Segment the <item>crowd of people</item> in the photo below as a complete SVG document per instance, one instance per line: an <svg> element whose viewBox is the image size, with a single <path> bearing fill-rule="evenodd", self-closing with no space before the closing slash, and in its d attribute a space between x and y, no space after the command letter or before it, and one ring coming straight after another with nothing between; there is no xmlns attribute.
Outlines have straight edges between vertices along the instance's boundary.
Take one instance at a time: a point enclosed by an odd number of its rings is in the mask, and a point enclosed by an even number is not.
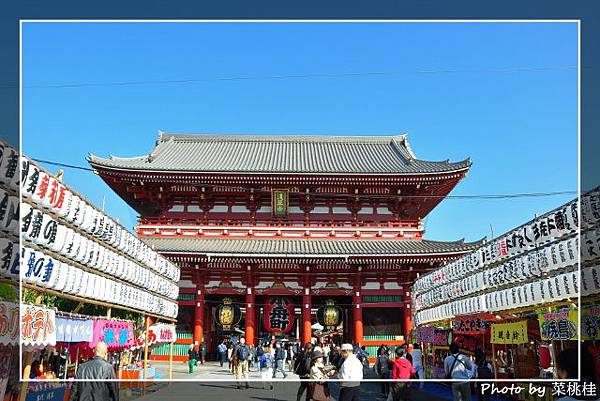
<svg viewBox="0 0 600 401"><path fill-rule="evenodd" d="M411 401L411 390L415 384L422 390L424 375L423 355L419 344L415 343L411 349L405 345L396 347L394 351L395 357L392 361L392 352L387 346L383 345L378 349L376 362L374 368L380 379L389 379L381 382L382 394L386 396L388 401ZM452 343L449 348L451 352L444 361L444 370L446 379L452 379L452 391L454 401L471 401L471 386L470 379L490 379L494 377L491 364L487 360L484 352L478 349L475 353L475 363L469 357L461 352L457 343ZM488 400L488 395L481 393L481 386L479 382L476 387L479 401Z"/></svg>

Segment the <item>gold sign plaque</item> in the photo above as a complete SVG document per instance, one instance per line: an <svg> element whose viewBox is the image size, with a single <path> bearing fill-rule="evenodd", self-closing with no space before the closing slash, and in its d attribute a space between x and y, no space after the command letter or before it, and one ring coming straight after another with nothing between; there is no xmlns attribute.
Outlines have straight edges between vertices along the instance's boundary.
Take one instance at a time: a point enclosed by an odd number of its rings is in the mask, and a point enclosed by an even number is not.
<svg viewBox="0 0 600 401"><path fill-rule="evenodd" d="M272 213L273 217L287 217L288 212L289 200L289 190L285 189L272 190Z"/></svg>

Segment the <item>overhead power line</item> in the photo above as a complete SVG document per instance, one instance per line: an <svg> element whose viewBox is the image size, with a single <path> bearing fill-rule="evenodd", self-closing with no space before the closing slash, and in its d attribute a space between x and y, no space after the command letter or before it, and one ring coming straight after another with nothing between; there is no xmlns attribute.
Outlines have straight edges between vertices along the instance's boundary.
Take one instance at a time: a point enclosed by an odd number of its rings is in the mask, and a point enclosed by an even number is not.
<svg viewBox="0 0 600 401"><path fill-rule="evenodd" d="M575 190L566 190L562 191L536 192L527 192L504 194L480 194L458 195L375 195L353 194L327 193L320 192L312 195L336 197L342 196L351 197L355 197L365 199L391 199L395 198L408 199L443 199L488 200L545 197L568 195L575 196L578 192ZM51 161L35 158L30 158L37 162L60 167L76 169L85 171L94 172L92 168ZM243 187L234 187L226 186L229 188L244 191L249 191L249 188ZM221 185L213 185L207 184L203 187L211 188L224 187ZM306 195L304 192L290 191L290 194ZM270 193L270 191L263 191L254 189L254 193L261 192Z"/></svg>
<svg viewBox="0 0 600 401"><path fill-rule="evenodd" d="M245 75L218 77L153 80L138 80L103 82L80 82L24 85L23 88L28 89L76 88L93 87L116 87L173 84L187 84L226 81L276 80L319 78L345 78L354 77L406 75L424 75L470 73L520 73L554 71L577 70L577 65L565 65L563 66L522 66L487 68L431 68L384 71L375 71L328 73L317 73L243 76ZM13 89L19 87L14 85L0 86L0 89Z"/></svg>

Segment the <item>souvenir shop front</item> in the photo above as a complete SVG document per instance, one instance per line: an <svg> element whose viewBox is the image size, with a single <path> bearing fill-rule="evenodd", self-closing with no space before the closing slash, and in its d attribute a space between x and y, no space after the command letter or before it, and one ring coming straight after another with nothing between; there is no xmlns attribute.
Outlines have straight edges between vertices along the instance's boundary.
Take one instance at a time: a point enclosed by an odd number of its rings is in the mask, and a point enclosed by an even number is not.
<svg viewBox="0 0 600 401"><path fill-rule="evenodd" d="M36 338L23 339L28 351L23 354L23 379L71 378L75 373L78 364L90 357L94 345L101 340L109 345L110 359L118 373L133 379L149 378L153 372L147 361L151 345L150 336L160 337L164 329L157 325L173 322L178 312L177 302L180 271L178 267L146 245L117 222L98 209L73 190L62 183L62 176L57 177L44 170L26 157L21 157L23 203L21 205L21 272L24 295L33 304L21 309L21 332ZM89 316L73 313L88 305L94 305L101 315ZM130 321L113 318L126 312L144 322L137 327ZM67 305L52 299L74 301L72 310L56 310L55 305ZM25 385L20 397L24 400ZM140 347L140 335L144 339Z"/></svg>
<svg viewBox="0 0 600 401"><path fill-rule="evenodd" d="M560 351L577 345L577 325L576 302L581 291L599 284L583 274L581 284L578 277L579 241L576 230L579 225L578 204L573 201L539 217L486 244L473 252L417 280L413 288L417 340L425 345L430 378L441 378L443 374L443 361L448 353L448 345L452 340L460 344L466 354L472 355L477 348L483 350L489 362L493 363L495 376L499 379L526 378L550 378L556 376L554 361ZM583 220L588 221L589 215L583 214Z"/></svg>

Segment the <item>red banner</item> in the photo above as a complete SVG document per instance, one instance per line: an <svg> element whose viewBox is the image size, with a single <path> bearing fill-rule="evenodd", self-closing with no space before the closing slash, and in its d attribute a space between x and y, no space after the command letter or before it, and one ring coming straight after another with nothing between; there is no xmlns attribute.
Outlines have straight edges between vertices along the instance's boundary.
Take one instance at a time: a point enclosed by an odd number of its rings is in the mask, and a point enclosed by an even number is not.
<svg viewBox="0 0 600 401"><path fill-rule="evenodd" d="M455 317L452 323L453 329L454 334L465 334L472 335L483 334L489 331L490 321L493 320L493 317L486 314L481 314L473 316L465 317Z"/></svg>
<svg viewBox="0 0 600 401"><path fill-rule="evenodd" d="M291 331L293 327L294 317L294 306L290 299L278 297L271 297L268 298L264 308L264 327L267 332L287 333Z"/></svg>

